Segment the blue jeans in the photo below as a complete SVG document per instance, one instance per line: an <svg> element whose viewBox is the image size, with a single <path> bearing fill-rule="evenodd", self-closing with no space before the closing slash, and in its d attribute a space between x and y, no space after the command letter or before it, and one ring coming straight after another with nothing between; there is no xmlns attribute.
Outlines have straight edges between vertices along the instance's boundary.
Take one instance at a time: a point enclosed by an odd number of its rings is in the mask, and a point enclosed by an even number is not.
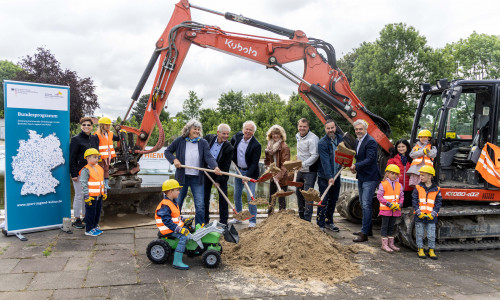
<svg viewBox="0 0 500 300"><path fill-rule="evenodd" d="M205 222L205 218L204 195L204 185L199 183L200 181L199 176L187 175L185 177L185 182L180 192L178 199L179 207L182 212L182 207L183 203L188 191L189 186L193 195L195 208L195 224L201 224Z"/></svg>
<svg viewBox="0 0 500 300"><path fill-rule="evenodd" d="M333 216L340 191L341 181L339 176L335 181L334 185L330 188L323 201L322 204L327 206L321 207L318 206L317 212L318 210L317 217L317 225L322 228L324 228L325 224L333 224ZM324 178L318 177L318 183L320 195L321 197L328 186L328 180Z"/></svg>
<svg viewBox="0 0 500 300"><path fill-rule="evenodd" d="M235 177L234 199L235 206L238 213L242 211L243 206L242 201L242 194L244 187L244 185L241 179ZM249 219L249 221L256 224L257 206L248 204L248 208L249 206L249 212L254 216ZM248 182L249 187L253 195L255 196L256 183L250 182ZM247 201L250 202L251 200L250 194L247 191ZM241 169L240 170L241 174L246 177L246 171Z"/></svg>
<svg viewBox="0 0 500 300"><path fill-rule="evenodd" d="M416 237L416 243L418 248L423 248L423 242L424 234L427 233L428 247L433 249L435 248L436 228L436 224L434 223L427 223L415 221Z"/></svg>
<svg viewBox="0 0 500 300"><path fill-rule="evenodd" d="M179 239L179 241L175 251L178 252L184 253L185 251L186 244L188 240L188 237L182 234L175 232L171 232L173 233L168 234L168 236L174 237Z"/></svg>
<svg viewBox="0 0 500 300"><path fill-rule="evenodd" d="M303 182L304 184L302 188L296 188L296 195L297 199L299 216L300 218L310 222L312 217L313 209L313 205L307 205L303 196L300 190L306 190L306 191L310 188L314 188L316 180L317 172L298 172L297 175L296 182Z"/></svg>
<svg viewBox="0 0 500 300"><path fill-rule="evenodd" d="M380 181L370 181L362 182L358 180L358 187L359 197L362 207L362 224L361 233L368 234L372 229L372 205L374 193L376 188Z"/></svg>
<svg viewBox="0 0 500 300"><path fill-rule="evenodd" d="M99 225L100 217L102 206L102 196L96 197L94 196L95 200L92 201L88 203L85 202L85 216L86 232L88 232L93 229L97 227ZM93 203L90 206L89 203Z"/></svg>

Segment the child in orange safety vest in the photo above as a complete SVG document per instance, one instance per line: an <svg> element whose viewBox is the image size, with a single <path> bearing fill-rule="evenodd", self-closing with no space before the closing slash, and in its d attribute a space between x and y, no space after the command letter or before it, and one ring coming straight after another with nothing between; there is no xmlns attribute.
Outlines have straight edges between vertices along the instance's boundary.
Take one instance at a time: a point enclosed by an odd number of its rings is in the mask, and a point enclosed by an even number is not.
<svg viewBox="0 0 500 300"><path fill-rule="evenodd" d="M104 169L104 180L106 188L110 189L108 182L109 182L109 167L112 159L116 157L116 155L113 144L114 141L119 141L119 137L117 135L113 135L113 133L110 129L112 123L110 118L106 117L101 117L98 122L99 126L98 130L95 133L99 140L99 151L102 159L98 164Z"/></svg>
<svg viewBox="0 0 500 300"><path fill-rule="evenodd" d="M433 159L437 156L437 151L436 147L431 145L431 141L432 135L429 130L421 130L418 134L418 141L410 153L410 156L413 160L410 167L406 173L410 175L409 185L413 187L417 185L420 182L419 171L422 166L428 166L433 167Z"/></svg>
<svg viewBox="0 0 500 300"><path fill-rule="evenodd" d="M438 213L442 204L442 198L439 186L431 180L434 175L435 177L435 171L433 167L429 166L423 166L420 170L420 174L421 182L416 187L413 192L412 206L413 206L415 213L415 220L416 242L418 250L418 256L425 259L426 255L423 248L423 240L425 233L427 236L429 250L428 254L431 259L437 259L434 249L435 249L436 226Z"/></svg>
<svg viewBox="0 0 500 300"><path fill-rule="evenodd" d="M388 253L392 253L395 251L400 251L400 248L396 247L394 243L394 238L393 234L394 230L394 226L397 218L401 216L401 210L404 200L404 195L402 186L399 182L399 178L400 170L398 166L394 164L389 164L385 170L385 178L380 184L378 189L377 198L380 201L379 214L382 218L381 235L382 249Z"/></svg>
<svg viewBox="0 0 500 300"><path fill-rule="evenodd" d="M190 220L190 218L186 219L180 215L180 210L177 202L176 201L182 188L177 181L173 179L168 179L162 185L162 190L164 193L164 199L160 202L155 211L155 216L156 224L161 234L174 237L179 239L174 255L173 266L175 269L185 270L189 269L189 266L183 263L182 259L186 244L189 239L190 233L188 229L184 226L184 222Z"/></svg>
<svg viewBox="0 0 500 300"><path fill-rule="evenodd" d="M88 163L86 166L81 169L79 173L82 190L82 194L84 195L85 207L85 222L86 230L85 235L92 236L98 236L103 233L99 228L99 223L102 204L102 200L106 200L107 196L106 189L104 183L104 171L98 164L100 154L98 150L94 148L90 148L85 151L84 156Z"/></svg>

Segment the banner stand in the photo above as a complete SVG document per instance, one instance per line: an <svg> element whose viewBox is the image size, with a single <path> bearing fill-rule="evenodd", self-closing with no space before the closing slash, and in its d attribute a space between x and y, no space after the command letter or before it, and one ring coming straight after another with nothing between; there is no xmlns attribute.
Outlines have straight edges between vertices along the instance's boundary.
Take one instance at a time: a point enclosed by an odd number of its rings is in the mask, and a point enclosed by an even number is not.
<svg viewBox="0 0 500 300"><path fill-rule="evenodd" d="M16 235L21 241L26 241L25 233L57 229L62 229L63 223L63 218L71 218L71 202L69 166L70 121L70 87L26 82L4 80L5 147L5 228L1 231L8 236Z"/></svg>

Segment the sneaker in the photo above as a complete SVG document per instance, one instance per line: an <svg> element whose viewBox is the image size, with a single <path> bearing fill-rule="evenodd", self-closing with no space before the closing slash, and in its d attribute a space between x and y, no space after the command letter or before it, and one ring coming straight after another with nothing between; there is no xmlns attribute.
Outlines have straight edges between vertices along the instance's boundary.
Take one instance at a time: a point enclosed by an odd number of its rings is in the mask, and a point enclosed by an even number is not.
<svg viewBox="0 0 500 300"><path fill-rule="evenodd" d="M327 224L326 223L325 228L331 230L335 232L339 232L340 231L339 228L332 223L333 224Z"/></svg>
<svg viewBox="0 0 500 300"><path fill-rule="evenodd" d="M256 226L256 223L252 222L250 222L248 226L250 228L252 228Z"/></svg>
<svg viewBox="0 0 500 300"><path fill-rule="evenodd" d="M95 228L94 229L98 236L102 234L104 232L97 227Z"/></svg>
<svg viewBox="0 0 500 300"><path fill-rule="evenodd" d="M87 232L85 232L85 235L90 236L96 236L100 235L94 230L96 229L93 229Z"/></svg>
<svg viewBox="0 0 500 300"><path fill-rule="evenodd" d="M324 227L319 227L319 229L321 232L325 232L326 231Z"/></svg>
<svg viewBox="0 0 500 300"><path fill-rule="evenodd" d="M230 220L229 223L232 224L240 224L243 222L234 218Z"/></svg>
<svg viewBox="0 0 500 300"><path fill-rule="evenodd" d="M76 219L75 222L72 223L72 226L78 229L83 229L85 227L81 220L82 219Z"/></svg>

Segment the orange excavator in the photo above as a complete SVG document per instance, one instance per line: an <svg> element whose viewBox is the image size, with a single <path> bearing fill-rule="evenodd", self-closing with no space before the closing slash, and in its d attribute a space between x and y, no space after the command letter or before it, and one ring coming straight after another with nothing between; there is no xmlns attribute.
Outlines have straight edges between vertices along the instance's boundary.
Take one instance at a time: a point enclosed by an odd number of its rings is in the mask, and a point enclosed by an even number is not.
<svg viewBox="0 0 500 300"><path fill-rule="evenodd" d="M132 96L132 102L124 118L125 121L133 105L139 96L156 63L158 67L144 117L139 129L121 125L114 126L120 137L116 164L109 170L116 188L111 190L112 195L121 195L128 200L128 204L118 207L117 211L135 210L140 213L150 213L159 201L152 190L136 189L141 185L138 176L140 155L160 149L164 142L164 134L159 118L160 111L167 105L167 99L191 45L216 50L260 64L267 69L275 70L297 85L299 94L323 124L328 116L322 107L332 110L351 123L361 118L368 122L368 133L379 143L379 164L383 171L390 150L393 146L389 139L391 132L389 124L382 118L370 112L352 91L345 76L337 66L335 51L332 45L322 40L305 36L305 32L285 28L231 13L223 13L193 5L186 0L182 0L176 4L169 23L156 43L152 56ZM442 188L443 199L450 205L443 205L437 232L438 249L477 249L500 248L500 206L488 205L500 203L500 192L483 180L474 170L474 165L470 161L483 140L497 144L497 127L500 108L500 81L454 81L449 83L443 79L437 87L432 87L428 84L421 85L422 95L413 125L411 142L416 142L416 132L421 128L430 129L438 145L438 156L434 163ZM216 26L201 24L191 20L191 8L222 16L228 20L263 29L285 37L280 39L225 31ZM337 210L350 221L360 221L361 208L355 190L343 194L337 205ZM408 209L399 227L399 239L408 246L415 248L412 218L412 210ZM150 136L156 125L160 130L158 143L150 150L144 150ZM304 70L302 75L295 74L286 64L303 60ZM152 192L147 201L136 201L130 194L135 189L139 193Z"/></svg>

